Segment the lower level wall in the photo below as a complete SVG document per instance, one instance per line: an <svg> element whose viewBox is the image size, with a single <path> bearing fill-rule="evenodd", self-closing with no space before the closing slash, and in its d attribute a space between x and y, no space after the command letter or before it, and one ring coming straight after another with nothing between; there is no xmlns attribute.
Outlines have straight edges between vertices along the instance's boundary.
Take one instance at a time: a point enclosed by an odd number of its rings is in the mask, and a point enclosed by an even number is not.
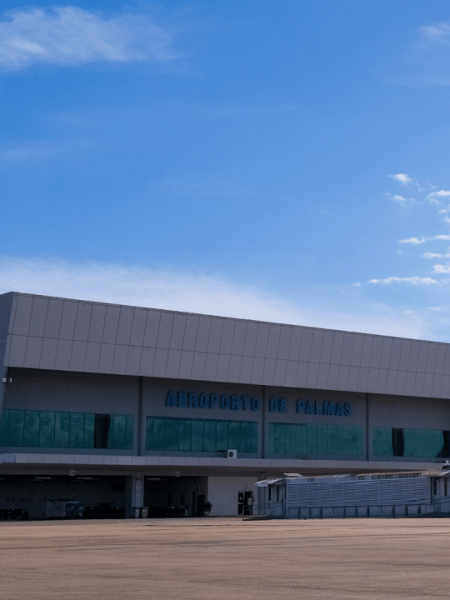
<svg viewBox="0 0 450 600"><path fill-rule="evenodd" d="M208 499L212 505L211 516L237 516L239 513L239 494L246 494L248 498L250 492L253 500L256 498L256 489L255 485L258 479L258 476L250 477L225 477L208 477Z"/></svg>
<svg viewBox="0 0 450 600"><path fill-rule="evenodd" d="M81 501L86 507L95 505L106 501L112 508L125 509L125 477L116 479L88 480L81 481L73 479L59 480L46 480L42 481L30 479L6 480L0 482L0 512L20 509L28 512L30 519L36 519L45 518L47 501L58 499Z"/></svg>

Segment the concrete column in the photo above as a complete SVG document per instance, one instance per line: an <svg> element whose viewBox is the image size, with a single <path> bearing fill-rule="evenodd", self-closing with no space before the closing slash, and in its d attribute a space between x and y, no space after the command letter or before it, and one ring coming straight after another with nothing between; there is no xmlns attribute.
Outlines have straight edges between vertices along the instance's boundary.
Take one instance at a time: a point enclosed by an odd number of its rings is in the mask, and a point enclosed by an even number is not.
<svg viewBox="0 0 450 600"><path fill-rule="evenodd" d="M133 508L140 508L143 506L144 494L144 482L142 474L137 473L127 477L126 494L126 508L125 512L126 518L134 517Z"/></svg>

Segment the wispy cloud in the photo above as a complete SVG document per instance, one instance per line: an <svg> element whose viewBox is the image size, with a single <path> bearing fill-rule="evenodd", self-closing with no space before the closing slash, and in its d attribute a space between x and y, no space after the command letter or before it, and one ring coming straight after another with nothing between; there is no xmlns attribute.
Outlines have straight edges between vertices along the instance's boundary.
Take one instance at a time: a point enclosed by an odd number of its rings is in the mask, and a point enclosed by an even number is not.
<svg viewBox="0 0 450 600"><path fill-rule="evenodd" d="M14 163L33 160L33 161L46 159L55 155L57 152L56 148L42 146L23 146L0 150L0 162L9 162Z"/></svg>
<svg viewBox="0 0 450 600"><path fill-rule="evenodd" d="M450 239L450 234L439 234L439 235L428 237L419 238L413 237L401 240L399 240L399 243L406 244L410 244L417 245L422 244L428 241L437 240L449 241Z"/></svg>
<svg viewBox="0 0 450 600"><path fill-rule="evenodd" d="M441 220L450 222L450 204L445 204L450 197L450 191L439 189L429 182L423 187L419 182L405 173L399 173L388 177L404 185L413 182L416 187L416 199L414 199L414 205L420 208L422 212L433 210L436 205L439 209L436 213ZM439 288L446 287L449 282L446 278L429 277L430 271L428 271L422 276L407 277L403 276L391 276L384 278L370 279L368 283L381 285L404 284L411 284L415 286L426 287L439 285ZM406 245L419 246L429 242L450 241L450 234L445 233L435 235L418 237L414 236L398 240L400 244ZM432 251L423 253L420 258L427 259L437 259L450 258L450 248L447 253ZM450 262L445 265L439 264L434 265L431 273L438 275L450 274ZM399 204L404 205L406 198L402 195L386 193L390 198L397 200ZM398 250L397 254L404 255L403 250ZM408 258L412 257L409 252Z"/></svg>
<svg viewBox="0 0 450 600"><path fill-rule="evenodd" d="M153 270L146 267L91 263L74 263L53 259L31 259L0 256L0 293L16 291L81 299L233 317L337 329L429 339L435 339L434 328L423 315L410 315L370 300L365 303L357 301L350 293L349 297L327 289L322 296L304 293L298 302L293 302L262 289L236 283L220 275ZM359 288L351 286L359 296Z"/></svg>
<svg viewBox="0 0 450 600"><path fill-rule="evenodd" d="M441 22L420 26L417 30L417 36L415 40L406 51L405 57L407 62L403 64L407 71L407 77L410 81L434 85L445 86L450 85L450 70L449 66L450 52L450 23L446 22Z"/></svg>
<svg viewBox="0 0 450 600"><path fill-rule="evenodd" d="M404 206L408 203L413 203L415 202L415 198L410 197L408 198L404 196L397 194L392 195L392 194L387 193L390 199L401 204L403 206Z"/></svg>
<svg viewBox="0 0 450 600"><path fill-rule="evenodd" d="M419 239L415 237L410 237L412 238L402 239L404 240L399 240L399 243L408 244L414 244L416 245L421 244L425 242L427 238L423 238Z"/></svg>
<svg viewBox="0 0 450 600"><path fill-rule="evenodd" d="M418 30L422 40L433 43L440 43L438 44L446 43L450 43L450 25L447 23L439 23L435 24L429 25L419 27Z"/></svg>
<svg viewBox="0 0 450 600"><path fill-rule="evenodd" d="M175 57L172 47L172 34L157 26L145 15L140 16L123 14L117 17L105 18L101 13L93 12L72 6L65 6L45 11L34 7L26 11L12 11L6 14L6 22L0 23L0 66L9 69L20 69L32 64L45 63L68 65L102 61L119 62L145 60L167 61Z"/></svg>
<svg viewBox="0 0 450 600"><path fill-rule="evenodd" d="M438 191L435 191L429 194L426 198L429 202L435 204L439 204L442 199L450 197L450 191L442 190Z"/></svg>
<svg viewBox="0 0 450 600"><path fill-rule="evenodd" d="M410 283L416 285L432 285L439 284L439 281L428 277L396 277L395 276L382 279L372 279L367 283L388 285L394 283Z"/></svg>
<svg viewBox="0 0 450 600"><path fill-rule="evenodd" d="M406 184L413 182L414 180L405 173L397 173L399 174L395 174L389 175L389 177L401 183Z"/></svg>

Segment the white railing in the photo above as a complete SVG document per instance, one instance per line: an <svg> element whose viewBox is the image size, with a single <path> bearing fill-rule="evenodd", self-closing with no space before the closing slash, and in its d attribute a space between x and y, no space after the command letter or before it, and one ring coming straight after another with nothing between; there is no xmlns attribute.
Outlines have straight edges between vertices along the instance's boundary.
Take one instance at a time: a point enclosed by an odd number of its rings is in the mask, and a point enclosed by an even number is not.
<svg viewBox="0 0 450 600"><path fill-rule="evenodd" d="M426 516L442 516L446 515L450 516L450 498L432 503L386 504L379 504L360 506L344 506L322 507L317 506L303 507L285 507L283 502L275 502L255 504L253 514L260 516L267 516L275 518L305 519L348 518L402 518Z"/></svg>

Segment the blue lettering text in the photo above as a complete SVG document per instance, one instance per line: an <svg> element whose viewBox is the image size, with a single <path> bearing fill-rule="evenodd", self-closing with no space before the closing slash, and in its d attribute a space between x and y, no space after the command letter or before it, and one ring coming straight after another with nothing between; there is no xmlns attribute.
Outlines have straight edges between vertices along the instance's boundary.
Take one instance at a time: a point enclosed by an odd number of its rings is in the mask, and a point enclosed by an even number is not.
<svg viewBox="0 0 450 600"><path fill-rule="evenodd" d="M299 400L297 401L297 405L296 412L299 413L303 413L305 410L305 405L306 407L305 401L301 400Z"/></svg>
<svg viewBox="0 0 450 600"><path fill-rule="evenodd" d="M177 403L176 394L172 392L168 392L167 398L166 401L166 406L172 407L176 407L177 405Z"/></svg>
<svg viewBox="0 0 450 600"><path fill-rule="evenodd" d="M220 408L223 409L230 409L231 407L231 400L229 396L223 395L220 399Z"/></svg>

